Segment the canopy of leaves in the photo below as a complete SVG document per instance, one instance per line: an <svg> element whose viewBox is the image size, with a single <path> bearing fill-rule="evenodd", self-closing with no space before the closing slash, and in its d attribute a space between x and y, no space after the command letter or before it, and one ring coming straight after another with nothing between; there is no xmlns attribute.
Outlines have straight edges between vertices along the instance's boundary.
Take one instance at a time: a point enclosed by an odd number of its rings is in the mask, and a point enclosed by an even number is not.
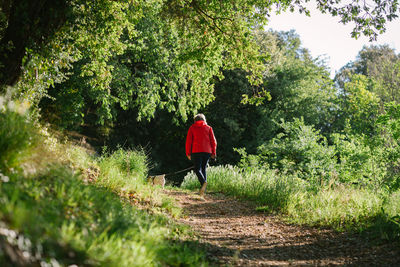
<svg viewBox="0 0 400 267"><path fill-rule="evenodd" d="M387 45L377 46L371 45L371 46L363 48L359 53L355 61L351 62L341 69L335 78L340 88L344 88L346 82L350 81L354 74L359 74L367 76L374 81L375 86L368 88L379 96L382 105L391 101L400 102L400 94L398 89L400 85L400 56L394 52L396 51Z"/></svg>

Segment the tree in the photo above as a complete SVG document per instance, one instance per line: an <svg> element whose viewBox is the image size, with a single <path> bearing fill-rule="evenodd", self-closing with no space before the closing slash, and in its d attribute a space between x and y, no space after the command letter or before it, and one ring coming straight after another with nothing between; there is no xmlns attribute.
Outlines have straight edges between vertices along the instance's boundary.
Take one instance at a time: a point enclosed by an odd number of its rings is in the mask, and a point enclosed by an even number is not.
<svg viewBox="0 0 400 267"><path fill-rule="evenodd" d="M336 97L335 90L324 62L312 58L307 50L302 47L299 36L293 32L281 32L275 34L278 41L278 46L284 56L280 61L275 64L271 75L265 77L263 83L265 90L269 92L271 96L271 101L267 102L260 106L263 111L263 115L258 128L258 140L262 142L275 136L278 127L277 125L281 120L290 121L294 118L298 118L303 117L306 124L315 126L318 130L327 131L334 117L332 113L337 109L334 103Z"/></svg>
<svg viewBox="0 0 400 267"><path fill-rule="evenodd" d="M339 119L344 120L342 123L343 127L347 127L346 131L352 131L353 134L364 134L368 136L372 136L376 134L375 122L379 114L379 97L374 93L372 89L375 85L372 79L360 74L354 74L350 79L350 81L344 84L344 90L340 97L341 101L340 105L341 107L339 115Z"/></svg>
<svg viewBox="0 0 400 267"><path fill-rule="evenodd" d="M395 52L395 50L387 45L376 46L372 45L368 47L366 45L359 53L355 61L350 63L343 67L339 73L335 78L340 88L343 88L345 83L350 82L352 77L357 77L353 74L358 74L366 76L374 80L375 86L368 88L380 97L381 107L383 110L383 105L392 101L399 102L400 100L400 91L398 90L400 83L400 57Z"/></svg>
<svg viewBox="0 0 400 267"><path fill-rule="evenodd" d="M48 42L51 38L66 21L70 10L66 0L5 0L0 6L0 93L3 85L11 85L15 84L21 74L21 67L23 58L27 48L31 48Z"/></svg>
<svg viewBox="0 0 400 267"><path fill-rule="evenodd" d="M255 105L244 104L243 95L253 94L254 88L247 80L245 71L238 69L224 72L224 79L215 84L215 100L206 108L204 112L211 123L216 134L220 133L224 137L219 142L219 147L220 162L227 163L236 163L239 159L239 155L233 152L233 148L239 148L244 147L248 153L257 153L257 147L274 137L280 129L278 123L282 120L291 121L295 118L303 117L306 122L317 126L319 130L327 131L334 118L333 112L337 110L335 102L336 98L334 87L327 71L322 62L311 58L307 50L302 47L299 36L294 31L288 32L258 31L253 34L260 48L260 53L266 54L268 58L264 63L266 70L263 74L263 83L260 90L268 91L271 98Z"/></svg>
<svg viewBox="0 0 400 267"><path fill-rule="evenodd" d="M231 43L236 37L223 34L219 36L204 22L204 32L189 27L186 31L164 17L164 8L161 4L158 9L151 3L125 9L120 17L127 17L121 21L110 21L119 25L125 24L129 27L133 27L132 33L124 33L123 28L111 32L123 32L120 36L110 37L110 33L102 34L103 29L94 27L90 30L81 29L75 36L80 32L86 36L83 40L79 39L78 56L73 66L73 71L68 80L57 85L49 90L49 95L55 100L54 104L45 99L41 102L41 107L48 110L47 114L56 115L63 123L82 124L82 117L90 113L96 113L100 124L114 122L118 108L137 110L136 119L151 118L157 109L165 109L185 119L188 115L210 102L213 98L213 85L214 77L221 77L221 70L230 66L258 69L257 64L250 66L259 56L248 43L244 44L238 41L238 47L244 48L237 52L249 55L254 54L253 61L247 57L236 57ZM64 108L65 105L75 107L74 116L64 113L69 107ZM103 40L100 42L92 42L92 39ZM75 122L70 118L76 118Z"/></svg>
<svg viewBox="0 0 400 267"><path fill-rule="evenodd" d="M350 22L354 22L355 26L352 32L352 37L358 38L362 34L370 37L370 40L376 40L377 36L385 31L385 23L398 17L399 5L399 1L395 0L380 0L364 1L356 0L349 3L339 0L334 1L328 0L317 0L318 6L323 13L327 12L335 16L341 17L341 22L345 24Z"/></svg>
<svg viewBox="0 0 400 267"><path fill-rule="evenodd" d="M250 56L252 51L253 43L249 37L249 27L256 27L265 23L275 3L278 7L278 11L287 9L296 10L309 14L303 5L310 0L270 1L259 0L255 1L245 0L213 1L203 0L187 1L177 0L163 1L156 0L147 2L156 8L162 8L162 15L168 22L180 29L182 34L187 37L193 34L204 37L199 39L202 45L191 51L198 54L205 48L211 48L211 40L220 42L225 41L228 47L235 50L227 50L235 64L244 56ZM128 3L124 0L117 1L97 0L88 4L84 1L80 0L67 1L63 0L52 1L40 0L8 0L2 2L0 14L1 25L0 56L0 73L4 73L0 80L0 89L7 85L14 85L21 73L20 67L24 65L22 59L26 50L49 41L62 25L68 24L73 27L83 17L75 16L75 12L80 12L80 8L86 9L90 5L92 10L100 9L105 17L112 15L112 9L108 10L101 8L114 4L110 2ZM377 34L384 31L386 21L390 21L397 17L398 9L398 0L354 1L348 4L341 1L316 0L321 12L328 12L334 16L339 15L343 23L354 22L356 23L352 36L356 37L361 33L376 39ZM130 6L141 6L145 1L132 1ZM205 33L212 35L217 38L204 38ZM253 64L248 64L248 68Z"/></svg>

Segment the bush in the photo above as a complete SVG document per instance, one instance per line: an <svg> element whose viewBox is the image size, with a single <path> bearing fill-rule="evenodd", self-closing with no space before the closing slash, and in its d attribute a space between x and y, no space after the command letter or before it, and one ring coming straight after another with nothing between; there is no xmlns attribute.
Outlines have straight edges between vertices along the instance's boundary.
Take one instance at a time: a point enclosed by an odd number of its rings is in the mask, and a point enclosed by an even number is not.
<svg viewBox="0 0 400 267"><path fill-rule="evenodd" d="M285 174L295 175L308 181L317 186L323 184L327 184L329 180L337 177L336 170L337 161L335 155L334 147L328 146L326 138L323 136L311 126L305 125L303 119L296 119L292 122L282 122L280 126L282 130L277 136L267 143L259 147L259 153L260 165L266 165L270 168L276 168Z"/></svg>
<svg viewBox="0 0 400 267"><path fill-rule="evenodd" d="M368 143L368 139L364 136L357 136L337 134L332 134L334 145L339 162L337 166L338 177L340 182L367 185L372 186L377 189L381 186L387 173L387 161L385 158L384 152L381 147L371 147Z"/></svg>

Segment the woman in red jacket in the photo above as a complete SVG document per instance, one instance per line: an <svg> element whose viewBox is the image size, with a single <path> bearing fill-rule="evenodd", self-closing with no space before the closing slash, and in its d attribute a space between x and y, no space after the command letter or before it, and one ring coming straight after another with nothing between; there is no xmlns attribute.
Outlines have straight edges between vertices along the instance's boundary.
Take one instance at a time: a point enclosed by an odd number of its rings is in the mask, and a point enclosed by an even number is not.
<svg viewBox="0 0 400 267"><path fill-rule="evenodd" d="M214 159L216 158L216 148L217 144L212 128L206 122L205 116L203 114L199 114L194 117L194 124L192 124L188 131L186 139L186 154L189 160L192 160L194 164L194 169L200 183L201 187L199 193L202 197L204 195L207 184L206 168L210 157Z"/></svg>

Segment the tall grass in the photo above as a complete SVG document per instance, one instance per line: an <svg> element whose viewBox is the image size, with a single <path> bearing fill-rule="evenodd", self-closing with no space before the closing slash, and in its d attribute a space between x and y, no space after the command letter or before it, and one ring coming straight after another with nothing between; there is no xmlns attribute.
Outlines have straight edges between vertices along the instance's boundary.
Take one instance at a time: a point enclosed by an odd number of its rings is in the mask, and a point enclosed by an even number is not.
<svg viewBox="0 0 400 267"><path fill-rule="evenodd" d="M380 214L384 199L379 194L367 189L357 189L347 186L343 186L332 189L322 190L315 192L302 192L292 196L286 211L291 217L291 221L303 224L325 226L332 226L337 229L357 229L361 230L369 227L376 217Z"/></svg>
<svg viewBox="0 0 400 267"><path fill-rule="evenodd" d="M8 110L1 112L0 110L0 169L11 169L17 167L21 159L29 153L29 150L33 145L37 136L33 130L33 124L28 122L26 117L15 112Z"/></svg>
<svg viewBox="0 0 400 267"><path fill-rule="evenodd" d="M39 136L37 141L28 145L15 142L8 146L0 146L0 154L3 160L0 170L0 247L12 247L15 253L0 250L0 266L18 265L65 266L73 265L124 266L207 266L205 254L196 243L190 241L191 233L188 228L177 224L171 219L171 215L177 215L180 210L171 199L165 197L159 189L148 186L145 182L147 170L146 156L140 151L125 151L121 149L99 157L67 142L61 143L44 129L37 129L24 119L12 120L7 117L20 119L20 115L15 113L3 114L9 123L1 125L0 140L15 128L15 132L21 131L25 133L14 137L22 139L34 135ZM23 255L16 258L12 255Z"/></svg>
<svg viewBox="0 0 400 267"><path fill-rule="evenodd" d="M365 188L356 188L350 185L330 185L318 188L316 186L294 176L281 174L269 169L257 170L253 168L251 171L231 166L218 166L208 168L208 189L237 197L254 201L259 204L259 210L271 212L280 212L286 220L294 223L318 226L328 226L340 230L367 231L384 238L393 239L400 239L400 191L392 193ZM185 177L182 187L189 189L199 188L198 182L193 171Z"/></svg>
<svg viewBox="0 0 400 267"><path fill-rule="evenodd" d="M101 170L101 173L99 177L99 183L113 190L129 189L129 187L134 187L131 189L137 190L136 187L144 184L147 171L147 159L145 155L142 151L135 151L119 149L112 153L106 153L98 160L98 164Z"/></svg>
<svg viewBox="0 0 400 267"><path fill-rule="evenodd" d="M188 230L176 224L165 216L151 216L146 212L138 209L126 202L122 202L118 196L104 188L93 184L85 185L71 170L61 166L54 166L37 176L21 181L18 175L9 175L9 181L1 183L0 221L7 222L7 228L16 230L32 243L41 245L31 248L29 252L32 256L40 252L40 261L47 262L56 260L63 265L91 262L96 265L109 266L146 266L179 265L184 263L175 260L183 258L187 261L183 264L202 265L204 260L202 254L191 249L184 245L179 246L176 242L180 235L189 235ZM172 252L177 255L173 257L164 257ZM71 258L64 255L77 255Z"/></svg>
<svg viewBox="0 0 400 267"><path fill-rule="evenodd" d="M155 211L168 211L173 217L177 217L181 215L181 209L177 207L174 201L170 198L164 195L159 188L149 186L146 182L146 177L148 170L148 166L147 157L143 151L139 150L125 150L120 148L112 153L104 153L103 156L98 159L97 163L100 171L96 181L96 184L103 186L125 198L138 202L142 202L151 207Z"/></svg>
<svg viewBox="0 0 400 267"><path fill-rule="evenodd" d="M254 171L245 171L238 167L227 165L223 166L210 167L207 174L208 186L207 186L209 190L219 191L229 195L235 196L255 201L261 205L268 205L268 207L271 211L286 210L291 195L306 190L307 184L306 182L294 176L278 176L274 170ZM182 184L182 188L193 189L199 186L195 174L191 171L185 178Z"/></svg>

